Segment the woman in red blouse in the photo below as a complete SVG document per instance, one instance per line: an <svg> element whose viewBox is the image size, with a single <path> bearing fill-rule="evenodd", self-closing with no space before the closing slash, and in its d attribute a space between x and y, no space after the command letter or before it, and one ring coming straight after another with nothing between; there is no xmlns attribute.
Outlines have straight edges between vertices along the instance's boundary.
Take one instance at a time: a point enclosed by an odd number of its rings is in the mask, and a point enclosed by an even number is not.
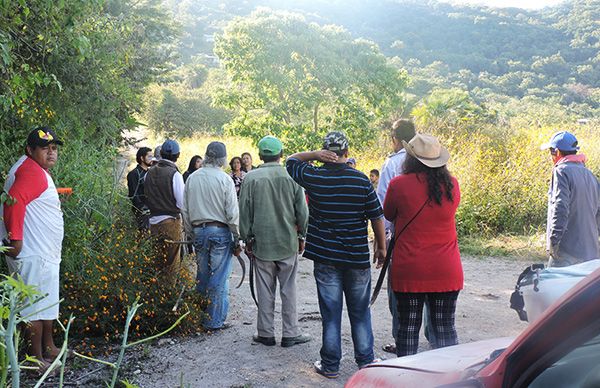
<svg viewBox="0 0 600 388"><path fill-rule="evenodd" d="M384 202L384 215L390 222L394 222L396 237L391 267L391 282L397 301L399 324L396 347L398 357L417 353L423 307L426 297L429 304L431 320L435 335L436 347L443 347L457 344L457 335L454 323L456 303L459 292L463 287L463 272L457 240L455 216L460 200L460 192L457 180L451 176L446 167L450 155L434 136L418 134L409 143L403 142L407 155L403 168L404 174L391 180ZM407 225L401 235L397 235Z"/></svg>

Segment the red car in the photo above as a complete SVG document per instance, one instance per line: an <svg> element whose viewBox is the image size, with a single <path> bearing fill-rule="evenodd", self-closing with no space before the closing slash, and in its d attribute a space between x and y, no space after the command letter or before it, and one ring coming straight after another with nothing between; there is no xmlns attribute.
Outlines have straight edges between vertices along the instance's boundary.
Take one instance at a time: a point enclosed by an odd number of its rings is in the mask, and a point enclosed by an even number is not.
<svg viewBox="0 0 600 388"><path fill-rule="evenodd" d="M548 388L559 387L600 387L600 269L589 275L554 303L535 321L530 324L516 339L504 338L475 342L427 351L411 356L397 358L370 365L354 374L346 383L346 387L471 387L475 388L518 387Z"/></svg>

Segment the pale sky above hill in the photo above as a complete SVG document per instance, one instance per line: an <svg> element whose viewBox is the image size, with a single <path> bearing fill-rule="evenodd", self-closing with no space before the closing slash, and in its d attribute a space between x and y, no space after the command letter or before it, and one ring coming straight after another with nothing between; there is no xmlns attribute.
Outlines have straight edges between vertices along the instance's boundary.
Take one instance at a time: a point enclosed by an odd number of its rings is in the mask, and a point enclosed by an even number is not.
<svg viewBox="0 0 600 388"><path fill-rule="evenodd" d="M444 2L459 4L484 5L494 7L513 7L529 9L540 9L547 6L551 6L559 4L566 0L441 0Z"/></svg>

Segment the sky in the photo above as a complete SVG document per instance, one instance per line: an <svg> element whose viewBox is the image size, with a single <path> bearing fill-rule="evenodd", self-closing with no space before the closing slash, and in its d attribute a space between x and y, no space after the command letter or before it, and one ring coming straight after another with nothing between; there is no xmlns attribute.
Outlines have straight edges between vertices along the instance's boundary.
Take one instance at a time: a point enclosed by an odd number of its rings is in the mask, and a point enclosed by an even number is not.
<svg viewBox="0 0 600 388"><path fill-rule="evenodd" d="M566 0L442 0L442 1L451 3L464 4L471 4L484 5L494 7L513 7L529 9L540 9L547 6L551 6L556 5L565 1Z"/></svg>

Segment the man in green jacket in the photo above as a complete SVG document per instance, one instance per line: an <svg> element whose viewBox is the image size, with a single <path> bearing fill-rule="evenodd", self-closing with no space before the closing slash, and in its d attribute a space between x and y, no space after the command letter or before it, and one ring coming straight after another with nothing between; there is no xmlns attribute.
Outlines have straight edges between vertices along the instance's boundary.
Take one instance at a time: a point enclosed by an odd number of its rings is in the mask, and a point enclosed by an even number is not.
<svg viewBox="0 0 600 388"><path fill-rule="evenodd" d="M298 253L303 251L308 219L308 210L303 189L294 182L280 163L283 150L281 141L273 136L265 136L258 144L260 158L265 163L247 174L242 185L239 201L240 211L240 236L246 243L247 254L256 256L256 290L258 302L257 335L253 336L253 340L268 346L275 346L274 323L275 291L277 279L280 284L280 294L282 305L282 334L281 347L287 347L311 341L311 336L299 333L296 305L296 276L298 264Z"/></svg>

